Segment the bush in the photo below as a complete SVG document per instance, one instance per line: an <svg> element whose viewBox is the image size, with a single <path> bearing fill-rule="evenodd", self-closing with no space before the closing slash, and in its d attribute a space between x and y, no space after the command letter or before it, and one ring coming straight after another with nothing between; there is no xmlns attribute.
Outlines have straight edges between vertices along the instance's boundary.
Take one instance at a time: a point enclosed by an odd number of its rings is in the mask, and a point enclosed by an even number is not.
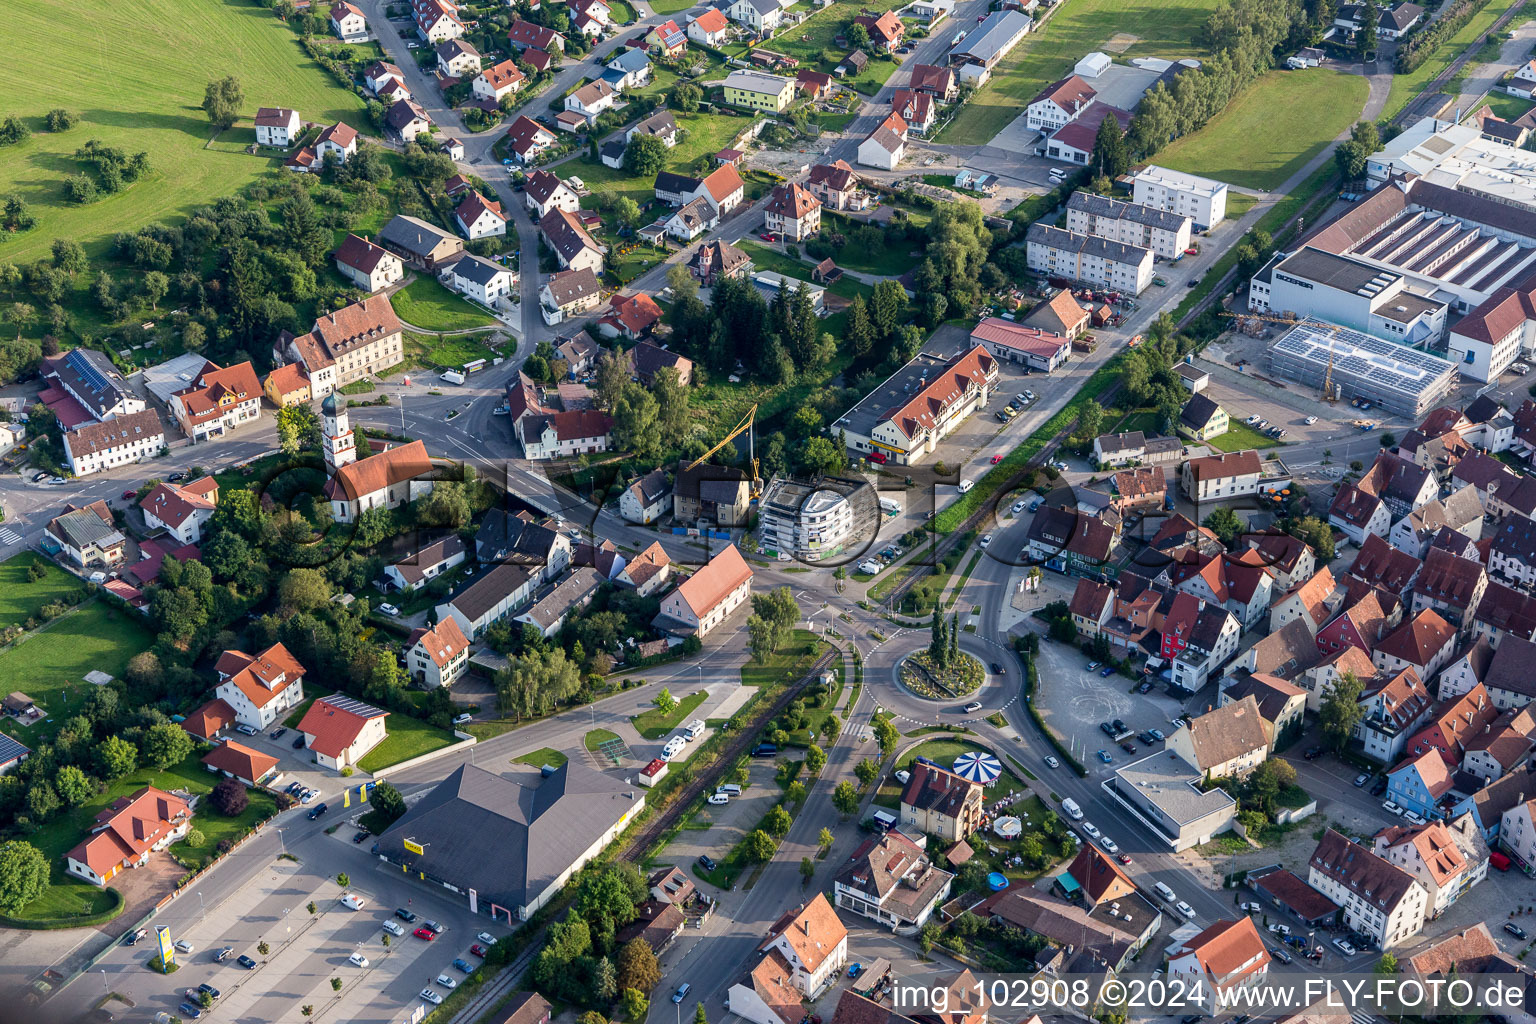
<svg viewBox="0 0 1536 1024"><path fill-rule="evenodd" d="M228 817L234 817L243 813L249 805L249 797L244 785L233 779L224 779L214 788L209 798L213 806L222 814Z"/></svg>

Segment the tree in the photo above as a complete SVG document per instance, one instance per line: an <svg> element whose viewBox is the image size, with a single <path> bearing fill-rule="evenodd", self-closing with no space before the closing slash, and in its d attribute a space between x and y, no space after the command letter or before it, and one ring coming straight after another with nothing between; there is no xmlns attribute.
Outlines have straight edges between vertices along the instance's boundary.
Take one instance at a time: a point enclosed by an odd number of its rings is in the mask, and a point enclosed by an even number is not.
<svg viewBox="0 0 1536 1024"><path fill-rule="evenodd" d="M371 791L369 798L374 813L385 820L385 824L391 824L404 815L407 809L403 798L398 789L388 782L379 782Z"/></svg>
<svg viewBox="0 0 1536 1024"><path fill-rule="evenodd" d="M78 766L67 765L59 769L53 780L56 790L65 803L70 806L77 806L89 798L94 789L89 778Z"/></svg>
<svg viewBox="0 0 1536 1024"><path fill-rule="evenodd" d="M649 1001L645 994L639 990L632 988L625 988L622 992L620 998L620 1007L622 1012L629 1021L636 1022L643 1021L648 1013Z"/></svg>
<svg viewBox="0 0 1536 1024"><path fill-rule="evenodd" d="M830 848L834 840L833 834L829 828L823 827L818 834L818 847L824 851Z"/></svg>
<svg viewBox="0 0 1536 1024"><path fill-rule="evenodd" d="M339 992L343 986L342 980L338 977L333 977L329 980L333 991Z"/></svg>
<svg viewBox="0 0 1536 1024"><path fill-rule="evenodd" d="M1360 6L1360 28L1357 32L1355 43L1357 53L1361 60L1365 60L1367 55L1372 54L1376 50L1378 43L1379 14L1372 2Z"/></svg>
<svg viewBox="0 0 1536 1024"><path fill-rule="evenodd" d="M270 951L270 946L263 940L258 943L257 949L259 955L266 956Z"/></svg>
<svg viewBox="0 0 1536 1024"><path fill-rule="evenodd" d="M1335 752L1342 752L1347 746L1364 711L1358 702L1364 685L1351 673L1345 672L1334 679L1325 689L1319 709L1319 718L1325 740Z"/></svg>
<svg viewBox="0 0 1536 1024"><path fill-rule="evenodd" d="M870 352L874 339L874 330L862 294L857 294L850 304L844 332L844 338L855 358L861 358Z"/></svg>
<svg viewBox="0 0 1536 1024"><path fill-rule="evenodd" d="M891 280L881 280L874 285L869 306L869 313L872 325L878 338L887 339L894 333L907 303L906 293L898 282Z"/></svg>
<svg viewBox="0 0 1536 1024"><path fill-rule="evenodd" d="M742 843L743 854L748 861L755 863L764 863L771 859L776 849L776 845L772 837L762 829L755 829L745 837Z"/></svg>
<svg viewBox="0 0 1536 1024"><path fill-rule="evenodd" d="M900 733L892 723L886 718L879 718L874 721L873 731L884 757L888 757L895 749L900 740Z"/></svg>
<svg viewBox="0 0 1536 1024"><path fill-rule="evenodd" d="M143 761L157 769L164 770L183 761L193 752L193 741L191 735L179 726L171 723L160 723L150 727L145 733L141 742Z"/></svg>
<svg viewBox="0 0 1536 1024"><path fill-rule="evenodd" d="M118 736L113 735L106 738L97 747L97 760L103 776L110 780L118 779L135 770L138 764L138 751L132 744Z"/></svg>
<svg viewBox="0 0 1536 1024"><path fill-rule="evenodd" d="M15 916L43 893L47 887L49 878L49 866L41 851L28 842L20 840L12 840L0 845L0 912Z"/></svg>
<svg viewBox="0 0 1536 1024"><path fill-rule="evenodd" d="M816 867L814 861L809 857L803 857L800 866L800 872L802 876L803 882L808 884L815 875ZM702 1004L700 1004L700 1009L702 1012Z"/></svg>
<svg viewBox="0 0 1536 1024"><path fill-rule="evenodd" d="M669 689L663 688L656 696L653 701L654 705L664 714L669 714L678 707L678 700L671 694Z"/></svg>
<svg viewBox="0 0 1536 1024"><path fill-rule="evenodd" d="M324 606L330 601L333 591L332 583L320 570L305 568L294 568L283 577L278 589L279 604L296 612L313 611Z"/></svg>
<svg viewBox="0 0 1536 1024"><path fill-rule="evenodd" d="M785 794L785 802L798 806L802 805L807 795L807 790L805 784L799 780L795 780L786 787Z"/></svg>
<svg viewBox="0 0 1536 1024"><path fill-rule="evenodd" d="M1389 975L1399 973L1399 962L1392 952L1384 952L1382 956L1379 960L1375 968L1375 972L1382 975Z"/></svg>
<svg viewBox="0 0 1536 1024"><path fill-rule="evenodd" d="M636 225L641 218L641 211L639 205L632 199L627 196L622 196L613 204L612 211L616 219L622 226L629 227Z"/></svg>
<svg viewBox="0 0 1536 1024"><path fill-rule="evenodd" d="M307 404L293 404L281 408L276 417L279 446L284 453L290 456L296 456L302 449L315 447L319 440L319 433L317 421L312 407Z"/></svg>
<svg viewBox="0 0 1536 1024"><path fill-rule="evenodd" d="M782 804L774 807L765 818L764 824L768 832L773 835L781 838L787 834L793 823L792 817Z"/></svg>
<svg viewBox="0 0 1536 1024"><path fill-rule="evenodd" d="M652 393L637 382L626 381L610 411L613 419L612 436L616 448L629 451L637 458L644 459L656 452L660 444L659 407Z"/></svg>
<svg viewBox="0 0 1536 1024"><path fill-rule="evenodd" d="M629 141L624 154L624 169L632 175L651 177L661 170L667 154L667 147L659 137L650 135L638 134Z"/></svg>
<svg viewBox="0 0 1536 1024"><path fill-rule="evenodd" d="M206 835L200 829L192 828L186 835L185 840L188 846L195 849L200 848L206 843Z"/></svg>
<svg viewBox="0 0 1536 1024"><path fill-rule="evenodd" d="M25 122L16 116L12 115L4 118L0 123L0 145L9 145L21 142L28 138L31 133Z"/></svg>
<svg viewBox="0 0 1536 1024"><path fill-rule="evenodd" d="M473 514L473 510L467 490L463 485L453 481L444 481L436 484L430 494L419 503L418 520L423 525L459 529L468 524Z"/></svg>
<svg viewBox="0 0 1536 1024"><path fill-rule="evenodd" d="M637 937L620 948L617 955L618 982L621 990L636 990L643 993L651 991L661 982L661 972L658 960L648 943L642 938Z"/></svg>
<svg viewBox="0 0 1536 1024"><path fill-rule="evenodd" d="M237 77L229 76L221 80L207 82L202 106L211 123L221 130L229 129L238 117L238 111L244 100L243 90Z"/></svg>
<svg viewBox="0 0 1536 1024"><path fill-rule="evenodd" d="M35 308L31 304L19 301L11 304L7 311L7 318L16 329L16 340L20 340L23 330L35 320L36 316Z"/></svg>
<svg viewBox="0 0 1536 1024"><path fill-rule="evenodd" d="M702 91L698 86L691 83L681 83L673 87L671 94L671 106L685 113L693 113L697 111L702 97Z"/></svg>
<svg viewBox="0 0 1536 1024"><path fill-rule="evenodd" d="M1233 509L1224 505L1216 508L1203 520L1202 525L1213 531L1224 546L1230 547L1235 541L1242 530L1242 524Z"/></svg>
<svg viewBox="0 0 1536 1024"><path fill-rule="evenodd" d="M864 758L855 766L855 773L861 785L867 788L875 780L879 773L879 767L868 758Z"/></svg>
<svg viewBox="0 0 1536 1024"><path fill-rule="evenodd" d="M1090 162L1100 174L1113 179L1123 175L1130 168L1130 156L1126 146L1124 134L1116 117L1108 116L1103 119L1097 132Z"/></svg>
<svg viewBox="0 0 1536 1024"><path fill-rule="evenodd" d="M867 49L870 44L868 30L864 25L857 22L851 22L845 32L848 44L855 49Z"/></svg>
<svg viewBox="0 0 1536 1024"><path fill-rule="evenodd" d="M219 813L227 817L236 817L245 811L249 803L249 798L245 786L235 779L226 778L215 786L209 797L210 802Z"/></svg>
<svg viewBox="0 0 1536 1024"><path fill-rule="evenodd" d="M834 807L845 817L853 815L857 812L859 804L859 796L852 783L845 779L838 784L833 793L832 800Z"/></svg>
<svg viewBox="0 0 1536 1024"><path fill-rule="evenodd" d="M1282 758L1270 758L1258 766L1250 775L1246 784L1246 795L1250 801L1267 814L1270 810L1274 799L1281 790L1295 783L1296 771Z"/></svg>
<svg viewBox="0 0 1536 1024"><path fill-rule="evenodd" d="M1082 404L1070 441L1080 445L1091 445L1094 439L1101 433L1105 412L1099 402L1089 399Z"/></svg>
<svg viewBox="0 0 1536 1024"><path fill-rule="evenodd" d="M812 743L807 749L805 760L805 768L808 774L813 777L819 775L826 763L827 756L820 746Z"/></svg>
<svg viewBox="0 0 1536 1024"><path fill-rule="evenodd" d="M609 1024L608 1019L596 1011L589 1010L582 1013L577 1020L579 1024Z"/></svg>
<svg viewBox="0 0 1536 1024"><path fill-rule="evenodd" d="M158 302L164 299L169 290L169 278L161 271L150 271L144 274L141 287L145 300L149 302L153 310L158 310Z"/></svg>
<svg viewBox="0 0 1536 1024"><path fill-rule="evenodd" d="M61 132L69 130L76 126L79 120L79 115L64 108L55 108L46 113L46 127L49 132Z"/></svg>
<svg viewBox="0 0 1536 1024"><path fill-rule="evenodd" d="M350 878L348 874L343 872L337 874L337 884L344 889L350 886Z"/></svg>
<svg viewBox="0 0 1536 1024"><path fill-rule="evenodd" d="M52 243L51 252L54 265L71 277L88 268L89 262L84 250L77 242L67 239L57 239Z"/></svg>

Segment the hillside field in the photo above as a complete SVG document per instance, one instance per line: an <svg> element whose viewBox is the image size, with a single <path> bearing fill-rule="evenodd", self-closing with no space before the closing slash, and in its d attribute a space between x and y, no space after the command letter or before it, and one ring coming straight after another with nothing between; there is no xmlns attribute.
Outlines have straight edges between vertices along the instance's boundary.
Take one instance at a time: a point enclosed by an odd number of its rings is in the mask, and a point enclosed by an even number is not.
<svg viewBox="0 0 1536 1024"><path fill-rule="evenodd" d="M0 197L15 191L29 203L39 222L33 230L0 242L0 259L21 265L46 254L54 237L72 237L93 256L105 249L113 234L161 220L175 221L195 207L236 190L281 161L240 153L241 144L255 141L251 121L243 120L207 149L212 129L200 106L207 81L233 74L242 82L245 99L242 112L249 119L260 106L292 106L308 122L345 120L360 129L368 128L361 99L340 86L304 53L294 32L265 9L244 0L13 0L5 5L6 37L36 44L11 46L0 68L0 116L21 115L35 132L26 142L0 150ZM149 156L153 173L118 194L84 206L72 205L64 196L63 179L84 169L72 154L89 139ZM81 114L81 124L55 136L44 131L44 114L57 106Z"/></svg>

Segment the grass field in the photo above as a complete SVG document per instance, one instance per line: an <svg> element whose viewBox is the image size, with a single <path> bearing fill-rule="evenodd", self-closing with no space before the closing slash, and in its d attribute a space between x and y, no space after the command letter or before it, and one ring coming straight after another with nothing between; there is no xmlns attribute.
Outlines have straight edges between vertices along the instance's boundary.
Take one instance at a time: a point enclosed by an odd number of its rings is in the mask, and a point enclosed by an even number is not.
<svg viewBox="0 0 1536 1024"><path fill-rule="evenodd" d="M324 123L342 120L368 130L361 99L338 85L300 50L295 33L269 12L246 0L141 0L128 4L94 1L26 0L6 5L7 38L36 40L46 45L14 46L0 68L0 95L5 98L4 113L22 116L36 133L26 142L6 149L0 164L0 196L14 191L31 205L39 225L6 245L5 260L20 264L46 253L54 237L79 240L93 256L104 250L113 233L161 220L175 221L194 207L234 191L282 162L274 157L250 157L226 145L205 149L212 130L200 106L207 81L237 75L245 92L242 113L249 119L260 105L295 107L305 120ZM129 152L148 151L154 172L121 193L86 206L70 205L63 196L62 179L80 169L72 153L93 137ZM42 131L44 114L57 106L79 112L83 121L74 130L56 136Z"/></svg>
<svg viewBox="0 0 1536 1024"><path fill-rule="evenodd" d="M751 125L753 119L747 115L709 114L689 115L673 112L679 127L687 132L687 137L676 144L667 154L664 169L680 173L691 173L694 164L700 157L709 156L728 146L733 139ZM575 173L594 191L629 197L643 206L654 197L654 176L635 176L621 169L613 169L584 156L563 166L562 173Z"/></svg>
<svg viewBox="0 0 1536 1024"><path fill-rule="evenodd" d="M376 772L398 763L450 745L456 741L456 737L449 731L437 728L420 719L397 713L387 719L388 735L383 741L359 761L357 767L363 771Z"/></svg>
<svg viewBox="0 0 1536 1024"><path fill-rule="evenodd" d="M1264 449L1278 446L1280 442L1254 429L1237 419L1231 423L1226 433L1207 442L1211 447L1224 452L1233 452L1251 449Z"/></svg>
<svg viewBox="0 0 1536 1024"><path fill-rule="evenodd" d="M249 803L245 811L234 817L226 817L210 807L200 805L193 815L192 828L202 832L204 837L202 845L193 848L185 840L172 844L171 851L190 867L199 867L207 864L218 856L218 843L226 839L234 841L275 812L276 808L275 799L268 793L258 790L249 790ZM216 778L205 773L205 777L216 783Z"/></svg>
<svg viewBox="0 0 1536 1024"><path fill-rule="evenodd" d="M0 564L0 627L22 624L31 618L37 617L42 606L62 599L81 588L83 584L76 578L60 569L49 560L34 552L27 551L18 554ZM43 579L35 582L28 581L27 572L34 563L44 565L47 574Z"/></svg>
<svg viewBox="0 0 1536 1024"><path fill-rule="evenodd" d="M450 331L495 325L498 321L483 309L470 303L447 289L434 279L427 277L418 277L414 282L390 296L391 304L403 322L426 331Z"/></svg>
<svg viewBox="0 0 1536 1024"><path fill-rule="evenodd" d="M707 691L701 690L679 699L676 706L669 712L664 712L658 708L653 708L632 717L631 721L638 732L646 739L659 739L688 719L707 697Z"/></svg>
<svg viewBox="0 0 1536 1024"><path fill-rule="evenodd" d="M602 744L621 739L618 735L608 730L599 728L587 732L584 737L584 745L588 751L596 751Z"/></svg>
<svg viewBox="0 0 1536 1024"><path fill-rule="evenodd" d="M1155 161L1160 165L1199 174L1237 185L1268 190L1277 189L1359 117L1369 90L1364 77L1325 69L1312 69L1306 72L1278 71L1268 73L1198 132L1176 141L1156 154Z"/></svg>
<svg viewBox="0 0 1536 1024"><path fill-rule="evenodd" d="M765 44L763 48L793 56L813 70L831 72L847 54L849 48L837 46L834 39L845 30L852 18L862 13L875 15L900 5L896 0L872 0L868 3L857 3L850 0L839 0L813 14L800 25L786 31ZM864 72L841 83L861 93L871 95L878 91L897 66L894 62L872 56Z"/></svg>
<svg viewBox="0 0 1536 1024"><path fill-rule="evenodd" d="M973 96L959 116L941 132L936 141L941 143L983 145L1024 110L1024 106L1045 86L1067 74L1084 53L1099 49L1118 32L1135 36L1137 40L1120 58L1139 56L1206 57L1205 46L1194 42L1217 0L1064 0L1061 8L1044 27L1030 34L995 68L991 80Z"/></svg>
<svg viewBox="0 0 1536 1024"><path fill-rule="evenodd" d="M800 281L811 282L813 265L790 257L756 242L742 241L738 246L750 256L756 269L778 273ZM873 287L846 276L828 286L824 286L828 292L850 300L861 294L867 302L873 294Z"/></svg>
<svg viewBox="0 0 1536 1024"><path fill-rule="evenodd" d="M1393 75L1389 97L1381 117L1390 119L1400 113L1427 84L1448 67L1462 51L1495 22L1516 0L1494 0L1472 18L1417 69L1408 75Z"/></svg>
<svg viewBox="0 0 1536 1024"><path fill-rule="evenodd" d="M750 660L741 668L741 680L743 685L762 687L771 685L784 679L797 678L804 675L815 661L823 646L813 632L801 629L796 629L789 643L762 663Z"/></svg>
<svg viewBox="0 0 1536 1024"><path fill-rule="evenodd" d="M1494 91L1486 95L1477 107L1484 105L1489 106L1495 115L1507 121L1513 121L1532 109L1533 103L1529 100L1498 91Z"/></svg>
<svg viewBox="0 0 1536 1024"><path fill-rule="evenodd" d="M0 679L16 684L32 697L46 713L44 720L23 729L8 721L6 730L24 741L53 734L62 723L79 709L92 687L84 678L86 673L97 669L121 678L131 657L149 648L153 639L134 615L98 601L56 619L45 628L0 653Z"/></svg>
<svg viewBox="0 0 1536 1024"><path fill-rule="evenodd" d="M552 748L544 747L513 758L513 762L540 768L547 765L557 768L565 764L568 759L566 755Z"/></svg>
<svg viewBox="0 0 1536 1024"><path fill-rule="evenodd" d="M63 856L88 835L97 814L119 798L151 785L166 791L183 790L200 795L208 794L219 779L200 763L202 752L196 751L181 763L160 771L145 766L110 784L104 792L93 796L80 806L64 809L45 826L27 837L47 858L51 866L50 888L18 916L30 918L55 918L102 910L103 895L99 890L64 873ZM276 807L272 796L252 790L250 804L245 814L231 820L201 806L194 811L192 826L204 832L206 844L194 852L185 850L185 843L174 844L175 853L211 857L219 840L235 836Z"/></svg>

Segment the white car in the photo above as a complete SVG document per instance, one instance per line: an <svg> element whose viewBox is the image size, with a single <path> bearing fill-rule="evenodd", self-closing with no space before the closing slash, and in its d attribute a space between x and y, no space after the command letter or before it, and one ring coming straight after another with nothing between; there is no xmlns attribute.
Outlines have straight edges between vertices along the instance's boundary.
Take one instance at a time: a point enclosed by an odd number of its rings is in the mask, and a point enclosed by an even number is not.
<svg viewBox="0 0 1536 1024"><path fill-rule="evenodd" d="M440 1005L443 1001L443 996L428 986L422 990L420 994L420 998L425 1001L434 1005Z"/></svg>
<svg viewBox="0 0 1536 1024"><path fill-rule="evenodd" d="M1101 835L1099 841L1102 847L1111 854L1115 854L1119 852L1119 847L1111 838L1106 835Z"/></svg>
<svg viewBox="0 0 1536 1024"><path fill-rule="evenodd" d="M384 930L394 936L403 936L404 932L403 926L392 920L385 920L382 925Z"/></svg>
<svg viewBox="0 0 1536 1024"><path fill-rule="evenodd" d="M1291 932L1289 926L1282 924L1271 924L1268 929L1272 933L1284 936L1289 936Z"/></svg>
<svg viewBox="0 0 1536 1024"><path fill-rule="evenodd" d="M174 948L179 952L190 955L195 952L195 947L189 942L185 940L178 940L174 942Z"/></svg>
<svg viewBox="0 0 1536 1024"><path fill-rule="evenodd" d="M1044 759L1047 766L1052 769L1056 769L1059 768L1060 763L1054 756L1048 755Z"/></svg>
<svg viewBox="0 0 1536 1024"><path fill-rule="evenodd" d="M341 897L340 902L349 909L356 911L363 909L366 904L366 901L352 893L348 892Z"/></svg>
<svg viewBox="0 0 1536 1024"><path fill-rule="evenodd" d="M1334 946L1347 956L1354 956L1358 951L1351 943L1344 939L1340 938L1333 941Z"/></svg>
<svg viewBox="0 0 1536 1024"><path fill-rule="evenodd" d="M476 937L479 943L487 946L495 944L498 941L497 938L489 933L482 931Z"/></svg>
<svg viewBox="0 0 1536 1024"><path fill-rule="evenodd" d="M729 796L722 793L716 793L710 795L707 799L707 803L711 805L724 805L729 803Z"/></svg>
<svg viewBox="0 0 1536 1024"><path fill-rule="evenodd" d="M967 479L962 479L957 488L959 493L964 494L968 492L974 485L974 481Z"/></svg>
<svg viewBox="0 0 1536 1024"><path fill-rule="evenodd" d="M348 961L351 965L362 968L366 968L370 966L370 961L361 952L356 952L349 957Z"/></svg>
<svg viewBox="0 0 1536 1024"><path fill-rule="evenodd" d="M1245 902L1240 904L1240 909L1246 912L1258 912L1262 909L1259 904L1255 902Z"/></svg>
<svg viewBox="0 0 1536 1024"><path fill-rule="evenodd" d="M980 545L982 549L989 547L992 541L992 534L988 533L981 538Z"/></svg>
<svg viewBox="0 0 1536 1024"><path fill-rule="evenodd" d="M1091 822L1085 821L1082 824L1082 828L1085 833L1091 837L1097 839L1101 837L1102 833Z"/></svg>
<svg viewBox="0 0 1536 1024"><path fill-rule="evenodd" d="M436 984L450 990L457 988L458 981L444 972L437 977Z"/></svg>
<svg viewBox="0 0 1536 1024"><path fill-rule="evenodd" d="M1404 812L1402 808L1393 801L1387 800L1382 805L1383 809L1394 816L1402 816Z"/></svg>
<svg viewBox="0 0 1536 1024"><path fill-rule="evenodd" d="M898 782L905 784L910 780L910 772L906 770L899 770L894 773L894 775Z"/></svg>
<svg viewBox="0 0 1536 1024"><path fill-rule="evenodd" d="M1016 515L1022 512L1026 507L1026 501L1021 500L1012 505L1012 513Z"/></svg>
<svg viewBox="0 0 1536 1024"><path fill-rule="evenodd" d="M401 610L396 606L390 603L380 603L379 610L383 613L390 616L398 616Z"/></svg>
<svg viewBox="0 0 1536 1024"><path fill-rule="evenodd" d="M1187 919L1194 919L1196 914L1193 908L1185 901L1179 901L1176 905L1177 911Z"/></svg>
<svg viewBox="0 0 1536 1024"><path fill-rule="evenodd" d="M1315 424L1317 420L1317 416L1311 415L1306 417L1304 421L1305 425L1310 425Z"/></svg>
<svg viewBox="0 0 1536 1024"><path fill-rule="evenodd" d="M973 702L966 705L964 710L967 712L973 712L981 710L983 706L980 702Z"/></svg>

